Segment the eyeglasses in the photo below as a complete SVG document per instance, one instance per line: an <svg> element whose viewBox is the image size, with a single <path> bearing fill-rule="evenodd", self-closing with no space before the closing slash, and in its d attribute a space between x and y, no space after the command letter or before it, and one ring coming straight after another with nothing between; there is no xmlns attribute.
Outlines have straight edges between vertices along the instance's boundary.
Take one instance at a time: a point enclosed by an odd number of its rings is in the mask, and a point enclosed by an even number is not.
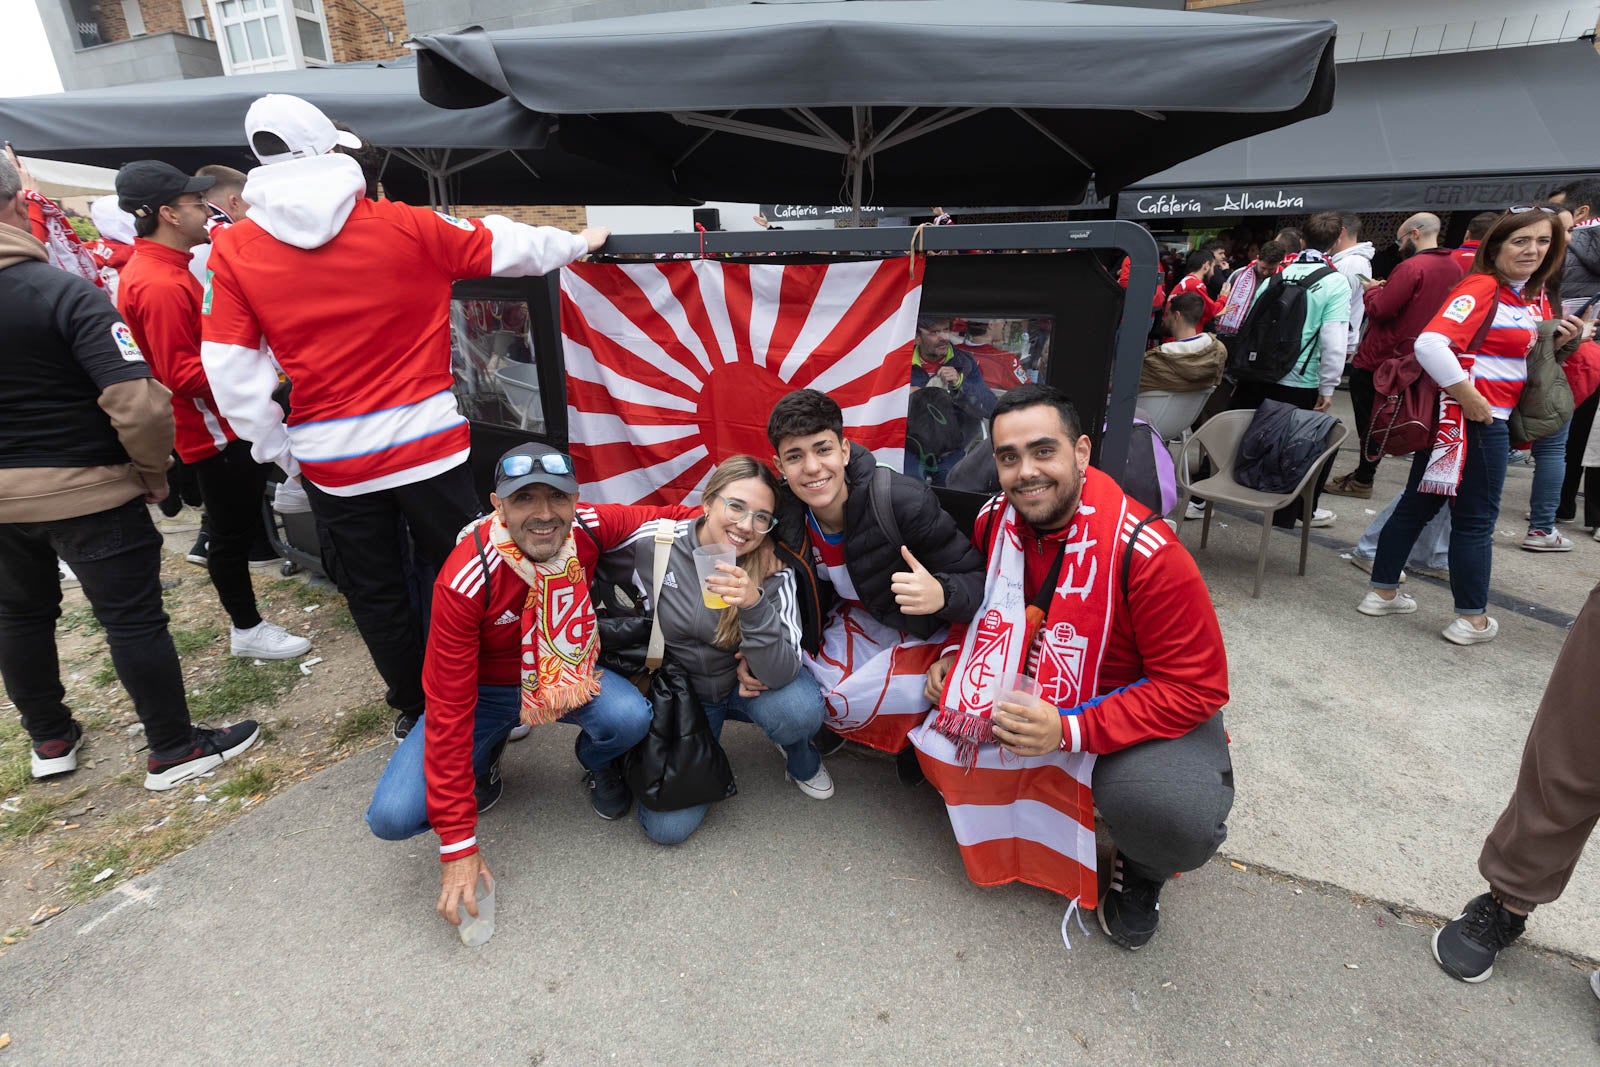
<svg viewBox="0 0 1600 1067"><path fill-rule="evenodd" d="M1558 210L1541 205L1521 205L1507 208L1507 214L1519 214L1537 210L1552 215L1558 214Z"/></svg>
<svg viewBox="0 0 1600 1067"><path fill-rule="evenodd" d="M211 206L205 201L201 200L199 201L174 201L172 206L179 207L197 207L208 212L212 210Z"/></svg>
<svg viewBox="0 0 1600 1067"><path fill-rule="evenodd" d="M728 518L735 525L741 525L747 517L751 517L754 531L761 534L769 533L776 525L776 517L769 512L763 511L753 511L744 502L717 494Z"/></svg>
<svg viewBox="0 0 1600 1067"><path fill-rule="evenodd" d="M548 453L537 456L516 454L504 457L498 464L498 475L502 478L514 478L524 476L531 473L537 465L544 473L561 476L573 476L574 470L570 457L561 453Z"/></svg>

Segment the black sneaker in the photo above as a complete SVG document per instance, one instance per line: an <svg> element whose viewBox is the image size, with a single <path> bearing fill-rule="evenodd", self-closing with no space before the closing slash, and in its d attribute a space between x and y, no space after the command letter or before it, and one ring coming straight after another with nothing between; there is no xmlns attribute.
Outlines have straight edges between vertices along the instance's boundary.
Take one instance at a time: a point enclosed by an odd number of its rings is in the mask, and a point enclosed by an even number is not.
<svg viewBox="0 0 1600 1067"><path fill-rule="evenodd" d="M599 771L585 769L584 780L589 791L592 808L602 819L615 820L627 814L631 806L632 796L622 773L620 760L614 760ZM581 731L575 742L575 757L579 749L583 735Z"/></svg>
<svg viewBox="0 0 1600 1067"><path fill-rule="evenodd" d="M260 737L259 724L253 720L244 720L234 725L217 729L194 727L190 743L180 748L158 752L152 751L148 757L145 787L150 790L163 791L209 771L252 747Z"/></svg>
<svg viewBox="0 0 1600 1067"><path fill-rule="evenodd" d="M74 719L71 723L71 732L63 738L49 740L31 745L31 774L34 779L42 779L72 772L77 769L77 752L83 742L83 728Z"/></svg>
<svg viewBox="0 0 1600 1067"><path fill-rule="evenodd" d="M475 792L477 811L480 815L490 810L501 797L503 790L503 782L501 776L501 760L506 743L503 739L493 751L489 767L485 772L476 777Z"/></svg>
<svg viewBox="0 0 1600 1067"><path fill-rule="evenodd" d="M1131 871L1120 851L1116 855L1111 884L1097 911L1099 925L1109 938L1126 949L1137 950L1150 941L1159 925L1159 898L1164 882L1146 879Z"/></svg>
<svg viewBox="0 0 1600 1067"><path fill-rule="evenodd" d="M825 758L834 754L844 747L846 740L843 736L824 726L818 729L811 739L813 746L821 756Z"/></svg>
<svg viewBox="0 0 1600 1067"><path fill-rule="evenodd" d="M895 759L897 780L904 786L911 787L917 786L926 780L914 747L909 746L896 755Z"/></svg>
<svg viewBox="0 0 1600 1067"><path fill-rule="evenodd" d="M195 542L185 556L186 561L201 566L206 566L208 560L209 538L203 530L197 537Z"/></svg>
<svg viewBox="0 0 1600 1067"><path fill-rule="evenodd" d="M1525 930L1526 916L1517 915L1505 908L1488 893L1484 893L1469 902L1460 916L1448 923L1433 936L1432 947L1434 958L1447 973L1465 982L1476 983L1487 980L1492 974L1494 961L1500 951L1512 944Z"/></svg>
<svg viewBox="0 0 1600 1067"><path fill-rule="evenodd" d="M403 740L416 726L421 717L422 712L402 711L397 716L392 727L392 736L395 741Z"/></svg>

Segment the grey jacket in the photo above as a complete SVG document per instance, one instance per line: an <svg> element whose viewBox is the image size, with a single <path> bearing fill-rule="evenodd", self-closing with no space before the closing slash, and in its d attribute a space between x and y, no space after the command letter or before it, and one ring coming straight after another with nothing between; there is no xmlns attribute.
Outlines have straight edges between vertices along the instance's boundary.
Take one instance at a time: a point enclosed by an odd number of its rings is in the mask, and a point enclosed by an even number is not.
<svg viewBox="0 0 1600 1067"><path fill-rule="evenodd" d="M737 648L723 650L712 644L721 612L704 606L692 553L699 544L696 519L678 522L657 609L668 652L688 670L701 701L722 702L737 688L735 652L742 652L756 677L774 690L794 680L801 670L800 647L801 628L794 573L786 568L765 580L761 600L739 612L741 639ZM635 581L639 589L650 590L653 576L654 538L640 536L635 543Z"/></svg>

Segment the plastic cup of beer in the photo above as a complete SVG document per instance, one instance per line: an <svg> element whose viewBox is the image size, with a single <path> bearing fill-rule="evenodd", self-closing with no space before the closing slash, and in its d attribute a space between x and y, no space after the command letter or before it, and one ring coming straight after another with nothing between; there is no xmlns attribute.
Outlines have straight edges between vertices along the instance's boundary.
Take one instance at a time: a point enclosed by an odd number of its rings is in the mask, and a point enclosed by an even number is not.
<svg viewBox="0 0 1600 1067"><path fill-rule="evenodd" d="M461 942L469 948L477 948L488 942L493 935L495 911L494 892L494 879L485 871L480 874L475 890L476 904L478 914L475 918L468 912L464 903L458 904L458 913L461 921L458 931Z"/></svg>
<svg viewBox="0 0 1600 1067"><path fill-rule="evenodd" d="M707 579L716 572L716 566L718 562L736 563L737 553L732 545L723 543L712 543L696 547L692 552L705 608L719 610L728 606L725 600L719 595L711 591L707 584Z"/></svg>
<svg viewBox="0 0 1600 1067"><path fill-rule="evenodd" d="M998 700L1005 703L1029 706L1042 697L1042 687L1034 677L1022 672L1007 673L1003 678Z"/></svg>

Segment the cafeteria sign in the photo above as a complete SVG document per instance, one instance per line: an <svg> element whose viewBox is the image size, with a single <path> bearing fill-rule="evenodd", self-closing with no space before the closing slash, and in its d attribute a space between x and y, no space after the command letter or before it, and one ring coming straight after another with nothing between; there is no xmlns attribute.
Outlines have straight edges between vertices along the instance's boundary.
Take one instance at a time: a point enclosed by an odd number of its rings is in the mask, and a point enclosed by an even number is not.
<svg viewBox="0 0 1600 1067"><path fill-rule="evenodd" d="M1565 175L1382 180L1187 189L1125 189L1118 196L1118 217L1125 219L1176 219L1209 216L1246 215L1288 215L1330 210L1378 212L1430 210L1434 211L1502 209L1509 204L1539 202L1570 177Z"/></svg>

